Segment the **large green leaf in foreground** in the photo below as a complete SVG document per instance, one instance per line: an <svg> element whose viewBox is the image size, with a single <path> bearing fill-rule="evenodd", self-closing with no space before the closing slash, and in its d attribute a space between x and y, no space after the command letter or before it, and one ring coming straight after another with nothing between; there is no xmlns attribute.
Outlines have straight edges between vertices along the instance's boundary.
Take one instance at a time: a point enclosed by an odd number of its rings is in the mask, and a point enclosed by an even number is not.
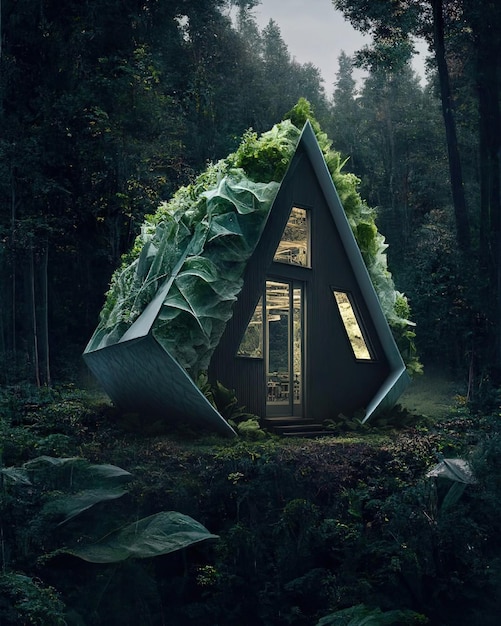
<svg viewBox="0 0 501 626"><path fill-rule="evenodd" d="M92 489L84 490L75 494L64 496L51 503L50 512L64 517L59 525L63 524L98 504L120 498L127 493L127 490L115 487L107 489Z"/></svg>
<svg viewBox="0 0 501 626"><path fill-rule="evenodd" d="M201 524L188 516L177 512L171 511L167 512L161 512L149 517L144 518L125 527L94 544L64 551L89 562L98 563L115 563L131 558L148 558L176 551L197 543L211 539L217 539L218 535L213 535Z"/></svg>
<svg viewBox="0 0 501 626"><path fill-rule="evenodd" d="M412 626L427 623L427 620L421 615L409 610L392 610L383 612L380 608L372 608L366 607L363 603L355 606L337 611L321 619L316 626Z"/></svg>

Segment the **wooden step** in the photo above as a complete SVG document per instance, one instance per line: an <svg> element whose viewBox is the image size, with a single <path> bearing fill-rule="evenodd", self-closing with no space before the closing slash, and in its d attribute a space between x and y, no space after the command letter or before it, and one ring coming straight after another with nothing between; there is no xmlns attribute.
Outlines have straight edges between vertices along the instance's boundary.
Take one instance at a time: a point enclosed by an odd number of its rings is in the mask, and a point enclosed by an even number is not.
<svg viewBox="0 0 501 626"><path fill-rule="evenodd" d="M331 436L333 433L322 424L309 419L294 417L267 417L263 422L264 427L281 436L296 437L308 437Z"/></svg>

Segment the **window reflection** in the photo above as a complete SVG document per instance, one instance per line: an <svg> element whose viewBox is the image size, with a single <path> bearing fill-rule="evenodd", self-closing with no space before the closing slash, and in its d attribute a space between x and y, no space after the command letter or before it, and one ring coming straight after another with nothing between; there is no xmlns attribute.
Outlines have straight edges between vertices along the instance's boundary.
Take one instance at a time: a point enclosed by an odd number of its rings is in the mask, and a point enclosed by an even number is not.
<svg viewBox="0 0 501 626"><path fill-rule="evenodd" d="M294 414L293 405L300 408L302 401L302 397L303 339L302 335L303 315L303 305L302 288L299 283L268 280L266 284L267 362L268 409L272 410L272 406L277 410L282 406L282 414Z"/></svg>
<svg viewBox="0 0 501 626"><path fill-rule="evenodd" d="M293 207L274 257L274 261L284 263L308 267L310 266L309 241L309 222L307 210L301 208Z"/></svg>
<svg viewBox="0 0 501 626"><path fill-rule="evenodd" d="M266 289L267 328L268 334L268 370L269 382L280 383L287 381L289 377L290 341L290 284L276 281L266 281Z"/></svg>
<svg viewBox="0 0 501 626"><path fill-rule="evenodd" d="M302 386L300 377L303 370L302 360L303 354L302 321L302 289L298 287L294 287L293 292L293 373L294 377L292 382L293 394L293 402L300 405L302 401Z"/></svg>
<svg viewBox="0 0 501 626"><path fill-rule="evenodd" d="M348 293L337 291L333 291L341 317L353 351L356 358L362 360L373 360L359 324Z"/></svg>

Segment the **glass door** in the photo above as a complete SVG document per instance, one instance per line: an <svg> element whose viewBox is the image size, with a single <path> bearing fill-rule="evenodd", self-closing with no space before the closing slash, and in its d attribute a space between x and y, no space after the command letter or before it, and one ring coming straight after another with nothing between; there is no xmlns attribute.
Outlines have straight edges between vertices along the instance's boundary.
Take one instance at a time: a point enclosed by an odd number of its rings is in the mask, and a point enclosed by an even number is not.
<svg viewBox="0 0 501 626"><path fill-rule="evenodd" d="M274 280L269 279L266 283L265 303L266 311L266 358L267 416L302 416L303 388L303 291L302 284L290 281Z"/></svg>

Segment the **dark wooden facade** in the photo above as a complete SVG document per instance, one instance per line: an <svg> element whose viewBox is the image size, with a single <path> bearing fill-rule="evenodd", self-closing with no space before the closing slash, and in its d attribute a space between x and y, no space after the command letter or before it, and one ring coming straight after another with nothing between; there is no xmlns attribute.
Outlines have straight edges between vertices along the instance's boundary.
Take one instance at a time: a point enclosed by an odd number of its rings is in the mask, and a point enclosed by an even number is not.
<svg viewBox="0 0 501 626"><path fill-rule="evenodd" d="M304 308L301 417L318 420L333 418L342 413L352 413L372 405L379 406L387 394L404 380L405 369L379 304L311 127L307 124L272 208L258 244L247 266L243 289L234 307L234 313L211 360L209 371L210 378L235 391L240 404L246 406L248 411L263 417L267 414L267 383L266 360L236 356L239 345L259 299L263 294L267 279L286 279L302 285L304 297ZM273 258L293 206L307 209L310 216L310 265L306 267L274 262ZM333 294L333 289L349 293L372 356L370 360L356 359Z"/></svg>

